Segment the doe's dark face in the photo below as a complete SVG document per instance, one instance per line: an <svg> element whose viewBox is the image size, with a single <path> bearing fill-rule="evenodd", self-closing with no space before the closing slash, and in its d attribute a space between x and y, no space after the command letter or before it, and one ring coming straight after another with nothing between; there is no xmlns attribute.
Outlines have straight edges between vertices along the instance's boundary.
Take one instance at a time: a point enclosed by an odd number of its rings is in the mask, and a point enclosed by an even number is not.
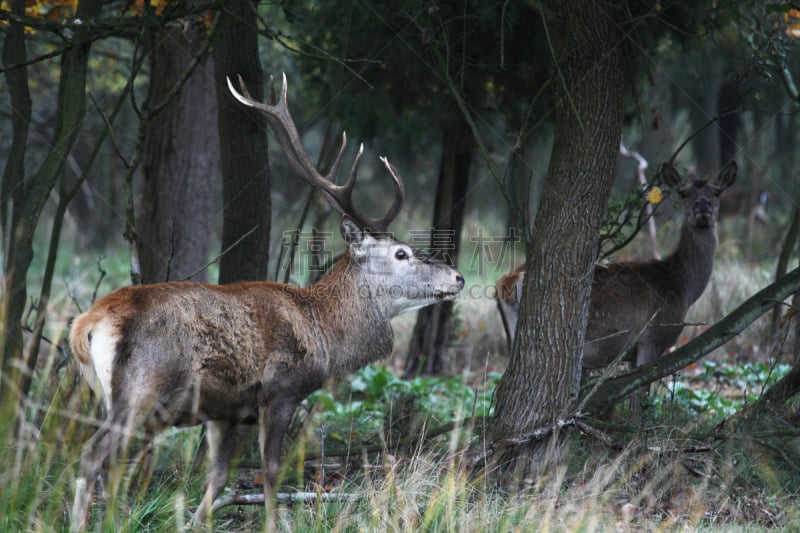
<svg viewBox="0 0 800 533"><path fill-rule="evenodd" d="M705 183L695 184L695 196L690 209L692 218L691 222L698 227L709 227L714 225L717 218L719 203L718 196L720 191L716 190Z"/></svg>

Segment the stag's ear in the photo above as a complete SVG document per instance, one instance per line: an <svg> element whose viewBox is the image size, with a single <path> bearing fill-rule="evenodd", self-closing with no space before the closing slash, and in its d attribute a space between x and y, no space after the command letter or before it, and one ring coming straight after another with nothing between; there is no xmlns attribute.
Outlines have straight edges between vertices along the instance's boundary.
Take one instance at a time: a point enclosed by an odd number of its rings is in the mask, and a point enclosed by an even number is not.
<svg viewBox="0 0 800 533"><path fill-rule="evenodd" d="M352 218L347 215L343 215L340 224L340 232L345 241L349 245L357 245L364 241L369 234L359 226Z"/></svg>
<svg viewBox="0 0 800 533"><path fill-rule="evenodd" d="M667 163L663 163L661 169L661 173L664 183L670 188L676 191L680 190L683 179L677 171L671 164Z"/></svg>
<svg viewBox="0 0 800 533"><path fill-rule="evenodd" d="M352 258L359 263L365 260L369 253L370 245L375 243L374 239L370 233L364 229L350 217L347 215L343 215L340 224L340 231L345 241L348 245Z"/></svg>
<svg viewBox="0 0 800 533"><path fill-rule="evenodd" d="M721 169L719 174L712 180L712 184L719 188L720 190L724 190L733 184L735 180L738 168L735 161L731 160Z"/></svg>

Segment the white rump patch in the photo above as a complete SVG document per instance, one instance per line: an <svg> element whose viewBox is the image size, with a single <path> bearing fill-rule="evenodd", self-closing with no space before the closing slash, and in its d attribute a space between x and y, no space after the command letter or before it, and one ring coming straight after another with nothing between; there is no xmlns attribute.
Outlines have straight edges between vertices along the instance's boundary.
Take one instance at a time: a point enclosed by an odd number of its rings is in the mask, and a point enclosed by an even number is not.
<svg viewBox="0 0 800 533"><path fill-rule="evenodd" d="M86 377L93 389L101 394L108 410L111 406L111 387L113 364L116 352L117 339L114 335L112 326L106 321L99 321L93 330L90 345L90 353L94 369L83 367ZM101 390L97 390L98 384ZM96 374L91 377L91 373Z"/></svg>

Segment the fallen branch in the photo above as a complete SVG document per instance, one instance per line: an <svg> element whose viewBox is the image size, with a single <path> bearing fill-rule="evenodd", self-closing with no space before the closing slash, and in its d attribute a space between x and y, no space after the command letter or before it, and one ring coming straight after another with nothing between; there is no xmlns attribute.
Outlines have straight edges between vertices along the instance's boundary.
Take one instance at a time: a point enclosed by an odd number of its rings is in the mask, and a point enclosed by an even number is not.
<svg viewBox="0 0 800 533"><path fill-rule="evenodd" d="M476 416L444 424L423 432L415 433L397 441L392 445L392 449L414 448L422 443L430 441L437 437L454 430L467 426L471 424L481 425L485 422L485 418ZM347 457L364 454L385 452L389 450L384 442L370 444L360 443L337 447L325 448L320 450L314 449L306 451L303 456L305 462L324 458ZM252 469L261 469L261 461L244 459L239 462L239 468Z"/></svg>
<svg viewBox="0 0 800 533"><path fill-rule="evenodd" d="M533 431L500 439L493 441L487 446L481 450L473 452L466 457L466 465L470 468L490 457L496 452L498 448L503 449L509 447L519 446L542 440L558 430L569 426L576 425L577 418L573 416L565 418L559 419L550 425L533 430Z"/></svg>
<svg viewBox="0 0 800 533"><path fill-rule="evenodd" d="M625 446L616 441L604 432L580 420L576 420L575 423L576 427L582 432L602 442L607 446L615 450L622 450Z"/></svg>
<svg viewBox="0 0 800 533"><path fill-rule="evenodd" d="M353 502L362 499L364 495L353 493L298 492L294 493L278 493L276 496L277 503L299 503L340 501ZM265 499L263 492L259 493L234 493L218 498L212 506L211 510L212 514L221 508L232 505L247 505L264 504Z"/></svg>

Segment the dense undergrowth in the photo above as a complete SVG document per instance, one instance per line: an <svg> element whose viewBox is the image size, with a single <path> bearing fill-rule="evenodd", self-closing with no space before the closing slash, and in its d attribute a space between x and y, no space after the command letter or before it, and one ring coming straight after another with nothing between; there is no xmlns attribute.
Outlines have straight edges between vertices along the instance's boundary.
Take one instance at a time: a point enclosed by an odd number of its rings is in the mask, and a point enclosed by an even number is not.
<svg viewBox="0 0 800 533"><path fill-rule="evenodd" d="M793 458L800 455L795 440L762 429L751 434L724 427L731 414L755 399L750 394L726 395L729 390L757 389L786 370L783 365L771 369L762 363L732 364L705 363L655 387L642 429L628 424L625 406L599 426L609 440L574 431L568 465L548 479L525 480L512 490L495 485L489 477L459 468L465 450L484 439L482 418L491 414L491 393L500 375L495 372L466 372L454 377L420 377L405 381L385 366L369 366L343 382L312 395L298 412L288 444L283 491L331 494L335 501L309 501L281 506L281 528L286 531L403 530L447 531L574 530L754 530L800 526L796 513L800 476ZM50 404L30 405L35 421L18 435L5 423L0 430L5 447L0 476L0 528L4 531L56 531L65 528L80 447L92 430L91 403L86 390L76 386L72 370L63 371ZM135 466L120 460L113 471L120 484L106 515L102 501L94 506L95 527L105 531L159 531L183 529L201 494L205 469L200 449L201 429L163 431L146 460ZM215 531L259 531L264 520L262 506L225 506L215 514ZM259 492L255 446L244 448L240 468L230 482L228 492Z"/></svg>
<svg viewBox="0 0 800 533"><path fill-rule="evenodd" d="M304 501L280 505L281 531L754 531L799 528L800 451L794 406L744 425L742 417L767 388L789 370L791 362L763 319L729 344L690 367L655 384L644 406L641 427L632 424L628 405L621 405L605 420L586 420L595 433L572 428L568 462L549 476L500 485L490 471L462 467L465 453L487 442L485 418L492 415L492 394L507 361L504 339L493 303L486 299L459 301L451 344L449 376L402 378L403 350L413 324L413 316L396 320L396 356L311 395L298 411L286 441L283 492L306 494ZM11 425L12 416L0 416L0 531L61 531L66 529L81 446L96 428L100 411L71 363L66 363L55 345L46 344L21 429ZM139 445L115 462L106 498L93 505L92 526L97 531L181 531L201 498L206 471L201 428L162 431L144 461L132 462ZM767 269L722 257L707 295L692 308L682 343L706 328L768 281ZM57 343L71 314L91 301L100 270L72 265L63 268L90 274L70 277L53 303L51 337ZM214 514L214 531L261 531L265 519L262 505L229 505ZM257 448L251 443L240 452L239 468L232 475L225 494L260 493ZM106 266L115 285L124 266ZM492 280L472 277L474 283L491 284Z"/></svg>

